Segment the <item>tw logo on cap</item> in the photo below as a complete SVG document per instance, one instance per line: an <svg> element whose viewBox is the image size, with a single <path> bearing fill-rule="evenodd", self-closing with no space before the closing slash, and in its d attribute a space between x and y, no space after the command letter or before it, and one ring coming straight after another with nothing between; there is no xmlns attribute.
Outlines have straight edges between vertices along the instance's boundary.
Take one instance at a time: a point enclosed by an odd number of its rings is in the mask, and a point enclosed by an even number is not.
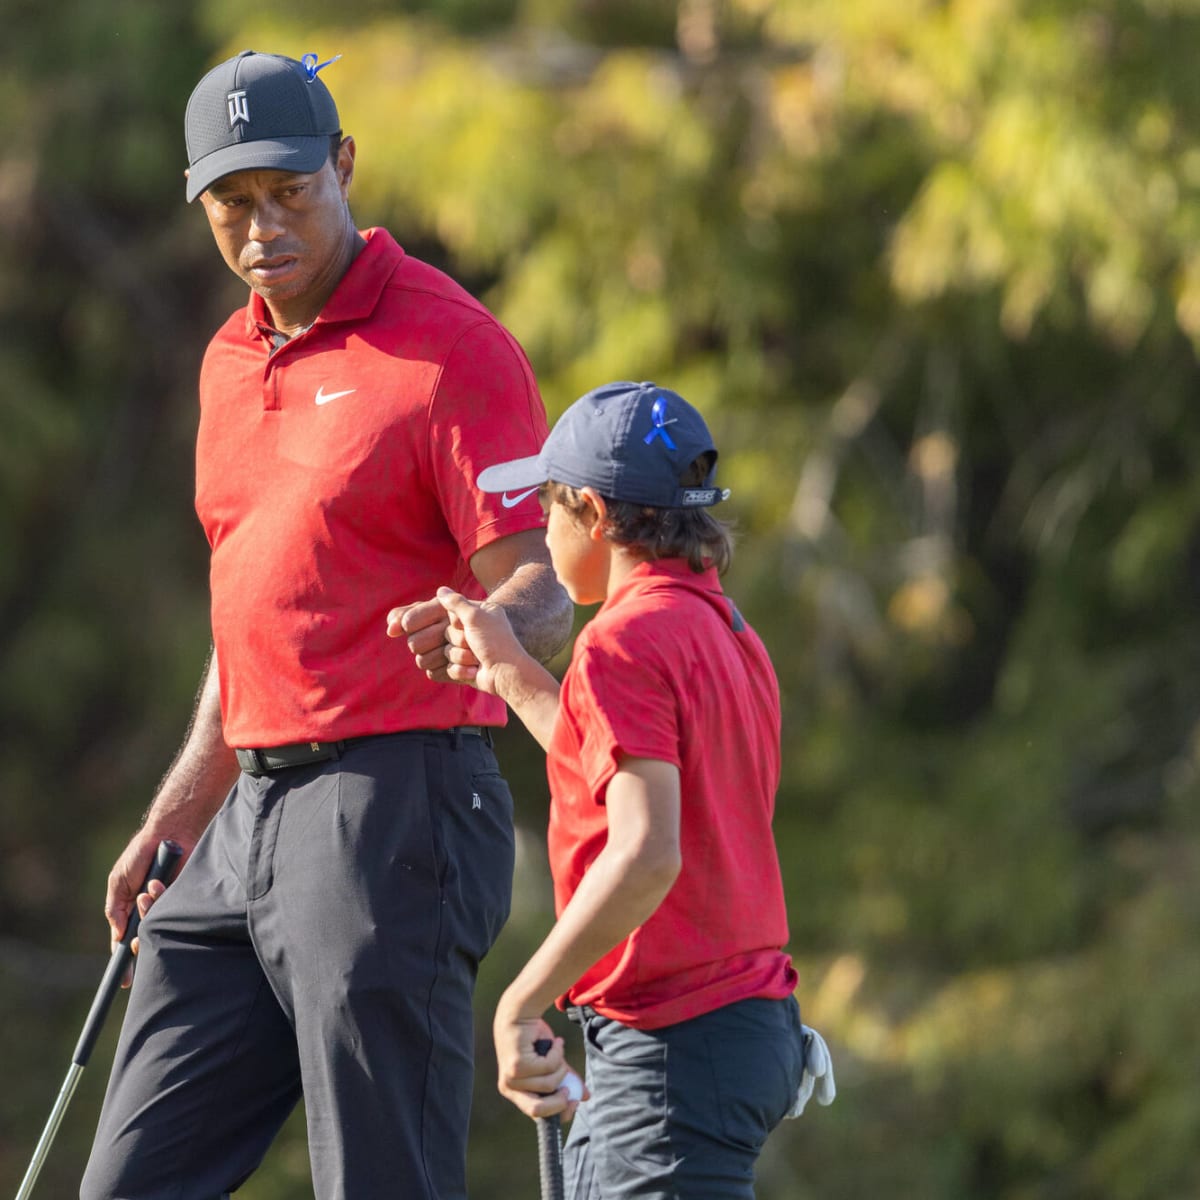
<svg viewBox="0 0 1200 1200"><path fill-rule="evenodd" d="M244 123L248 125L250 121L247 93L245 89L228 93L227 98L227 105L230 127L232 129L236 128L239 123Z"/></svg>

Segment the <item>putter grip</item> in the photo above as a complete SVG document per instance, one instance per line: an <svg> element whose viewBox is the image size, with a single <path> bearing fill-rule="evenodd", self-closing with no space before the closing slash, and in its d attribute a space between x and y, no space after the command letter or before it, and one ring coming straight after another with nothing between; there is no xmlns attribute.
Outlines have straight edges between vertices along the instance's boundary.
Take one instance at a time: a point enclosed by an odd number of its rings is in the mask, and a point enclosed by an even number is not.
<svg viewBox="0 0 1200 1200"><path fill-rule="evenodd" d="M118 990L132 955L131 945L140 923L140 916L135 903L128 918L125 933L111 955L99 988L94 998L73 1056L73 1062L80 1067L85 1066L94 1047L108 1010ZM144 891L153 880L166 880L182 854L182 847L174 841L165 840L159 843L153 863L138 893Z"/></svg>
<svg viewBox="0 0 1200 1200"><path fill-rule="evenodd" d="M541 1200L564 1200L564 1185L562 1161L561 1122L560 1114L556 1113L549 1117L537 1119L538 1149ZM547 1039L540 1039L533 1044L537 1053L544 1056L549 1052L553 1042Z"/></svg>

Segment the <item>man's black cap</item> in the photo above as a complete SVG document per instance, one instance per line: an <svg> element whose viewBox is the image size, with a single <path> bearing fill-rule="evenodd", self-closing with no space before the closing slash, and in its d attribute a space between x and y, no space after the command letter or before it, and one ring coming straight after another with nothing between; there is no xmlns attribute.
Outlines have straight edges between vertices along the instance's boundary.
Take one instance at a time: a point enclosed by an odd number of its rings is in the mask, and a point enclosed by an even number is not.
<svg viewBox="0 0 1200 1200"><path fill-rule="evenodd" d="M305 174L318 171L329 154L330 136L341 130L337 109L331 95L316 73L330 62L318 64L316 54L306 54L301 62L284 56L247 50L210 70L196 86L186 107L185 128L189 167L186 195L189 203L222 176L241 170L276 169Z"/></svg>

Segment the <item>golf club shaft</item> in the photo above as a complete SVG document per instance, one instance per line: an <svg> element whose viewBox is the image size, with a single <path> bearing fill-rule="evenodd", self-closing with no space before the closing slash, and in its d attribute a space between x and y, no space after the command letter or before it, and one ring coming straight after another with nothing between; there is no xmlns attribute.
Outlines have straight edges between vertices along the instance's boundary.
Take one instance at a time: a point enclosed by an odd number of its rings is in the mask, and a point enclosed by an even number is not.
<svg viewBox="0 0 1200 1200"><path fill-rule="evenodd" d="M73 1056L72 1062L16 1196L16 1200L28 1200L71 1099L132 957L132 943L140 923L140 917L135 902L128 919L124 935L111 955L99 988L94 998ZM166 880L182 853L182 849L176 842L164 841L159 844L154 862L140 890L144 892L153 880Z"/></svg>
<svg viewBox="0 0 1200 1200"><path fill-rule="evenodd" d="M537 1119L538 1148L541 1200L564 1200L564 1186L562 1156L561 1123L560 1114L556 1113L548 1117ZM536 1051L544 1057L549 1051L553 1043L547 1039L540 1039L533 1044Z"/></svg>
<svg viewBox="0 0 1200 1200"><path fill-rule="evenodd" d="M16 1200L27 1200L31 1193L82 1073L84 1067L72 1062L35 1150L29 1166L17 1194Z"/></svg>

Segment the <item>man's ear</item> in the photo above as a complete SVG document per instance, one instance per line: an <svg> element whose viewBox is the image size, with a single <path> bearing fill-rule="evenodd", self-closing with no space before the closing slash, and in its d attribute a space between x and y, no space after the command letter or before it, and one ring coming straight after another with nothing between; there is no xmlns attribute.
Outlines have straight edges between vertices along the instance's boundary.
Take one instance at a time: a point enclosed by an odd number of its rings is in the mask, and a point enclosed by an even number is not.
<svg viewBox="0 0 1200 1200"><path fill-rule="evenodd" d="M346 135L342 140L338 150L335 168L343 194L347 193L354 174L356 151L356 145L352 136Z"/></svg>

